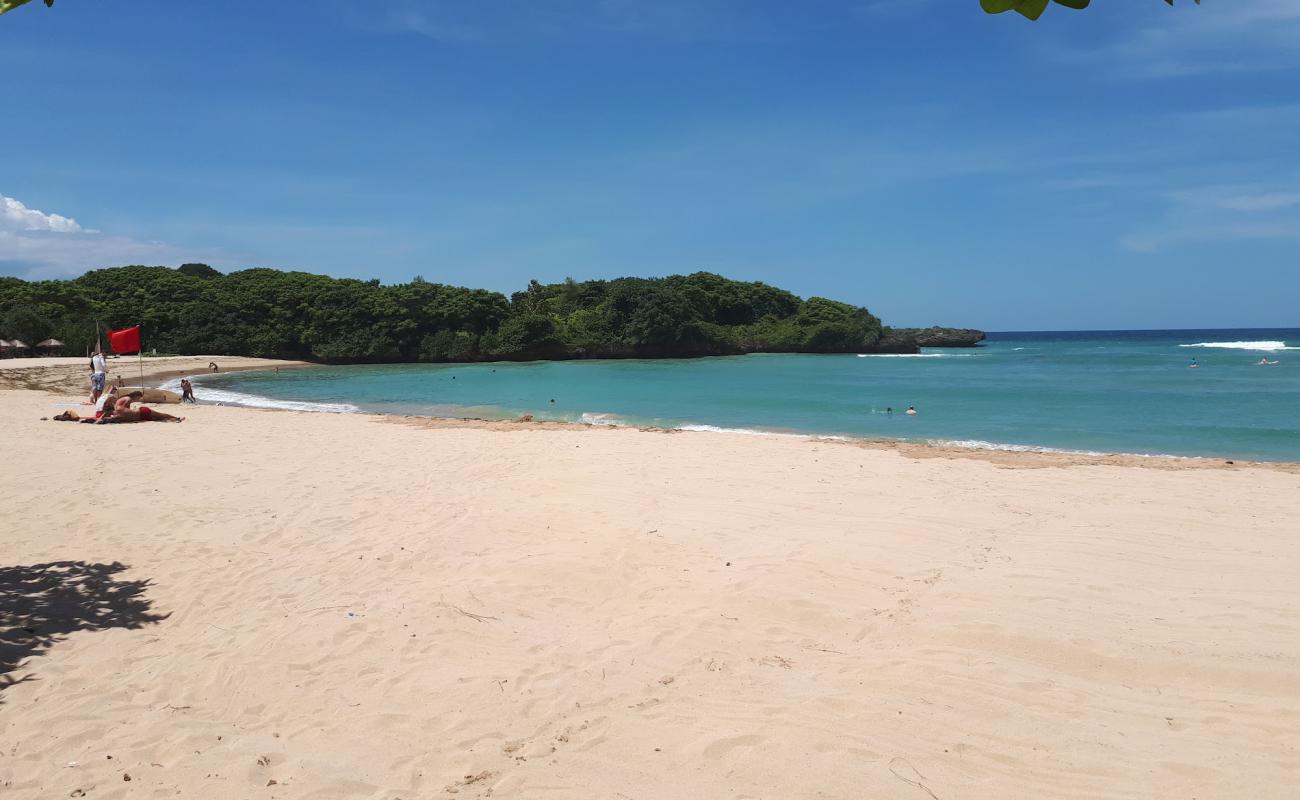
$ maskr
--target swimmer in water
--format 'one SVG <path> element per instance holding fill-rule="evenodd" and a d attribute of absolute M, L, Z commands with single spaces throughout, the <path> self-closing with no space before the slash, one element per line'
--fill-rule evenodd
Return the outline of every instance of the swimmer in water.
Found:
<path fill-rule="evenodd" d="M 1276 360 L 1271 361 L 1266 358 L 1268 357 L 1262 357 L 1260 361 L 1256 365 L 1278 365 L 1280 361 Z"/>
<path fill-rule="evenodd" d="M 1188 366 L 1188 368 L 1198 368 L 1199 366 L 1196 359 L 1192 358 L 1191 362 Z"/>
<path fill-rule="evenodd" d="M 892 415 L 893 411 L 892 407 L 887 407 L 885 411 L 886 414 Z"/>
<path fill-rule="evenodd" d="M 914 416 L 918 413 L 914 406 L 909 406 L 905 414 Z"/>

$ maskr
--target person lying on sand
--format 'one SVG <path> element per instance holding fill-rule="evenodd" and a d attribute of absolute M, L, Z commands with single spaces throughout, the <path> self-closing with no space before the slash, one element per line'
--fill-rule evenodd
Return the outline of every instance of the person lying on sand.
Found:
<path fill-rule="evenodd" d="M 51 418 L 57 421 L 70 421 L 97 424 L 146 422 L 150 421 L 165 422 L 183 422 L 184 418 L 167 414 L 150 408 L 146 406 L 141 406 L 135 410 L 127 409 L 110 413 L 105 412 L 103 416 L 95 417 L 81 417 L 76 411 L 69 409 Z"/>
<path fill-rule="evenodd" d="M 114 423 L 125 423 L 154 421 L 163 422 L 175 422 L 179 423 L 184 421 L 184 417 L 174 416 L 151 408 L 147 406 L 141 406 L 136 409 L 115 410 L 113 414 L 104 416 L 97 420 L 97 424 Z"/>

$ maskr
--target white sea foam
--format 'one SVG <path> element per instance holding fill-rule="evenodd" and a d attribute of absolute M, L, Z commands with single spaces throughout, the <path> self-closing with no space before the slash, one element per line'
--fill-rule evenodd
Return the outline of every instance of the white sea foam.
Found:
<path fill-rule="evenodd" d="M 686 431 L 735 434 L 762 437 L 814 439 L 840 441 L 847 441 L 852 437 L 833 435 L 825 435 L 810 433 L 799 433 L 768 431 L 744 428 L 732 428 L 701 424 L 685 424 L 675 427 L 676 430 Z"/>
<path fill-rule="evenodd" d="M 1190 344 L 1181 344 L 1180 347 L 1189 348 L 1201 348 L 1232 349 L 1258 351 L 1269 351 L 1300 350 L 1300 347 L 1288 346 L 1284 341 L 1244 341 L 1222 342 L 1206 342 Z"/>
<path fill-rule="evenodd" d="M 960 354 L 948 353 L 919 353 L 915 354 L 856 354 L 860 358 L 942 358 L 965 357 L 972 357 L 973 354 L 964 353 Z"/>
<path fill-rule="evenodd" d="M 998 443 L 981 440 L 949 440 L 931 439 L 925 441 L 925 444 L 932 446 L 995 451 L 1016 452 L 1051 453 L 1098 456 L 1108 454 L 1104 452 L 1067 449 L 1030 445 Z"/>
<path fill-rule="evenodd" d="M 583 412 L 579 418 L 579 422 L 584 424 L 597 425 L 618 426 L 631 424 L 628 420 L 615 414 L 594 412 Z"/>
<path fill-rule="evenodd" d="M 302 401 L 280 400 L 244 393 L 210 387 L 195 381 L 197 397 L 205 404 L 235 405 L 247 407 L 327 413 L 354 413 L 360 410 L 357 406 L 347 403 L 319 403 Z M 174 379 L 163 384 L 160 388 L 178 393 L 181 391 L 179 379 Z"/>
<path fill-rule="evenodd" d="M 1198 457 L 1162 454 L 1119 452 L 1110 452 L 1049 447 L 1029 445 L 998 443 L 981 440 L 947 440 L 931 439 L 924 443 L 931 446 L 1006 452 L 1023 452 L 1094 456 L 1111 456 L 1116 455 L 1129 457 L 1191 459 Z"/>

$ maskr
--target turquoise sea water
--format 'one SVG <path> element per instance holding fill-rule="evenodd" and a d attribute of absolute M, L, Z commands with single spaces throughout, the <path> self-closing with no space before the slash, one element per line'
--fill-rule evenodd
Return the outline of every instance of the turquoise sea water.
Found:
<path fill-rule="evenodd" d="M 1300 329 L 1191 331 L 999 333 L 975 349 L 927 349 L 921 356 L 761 355 L 701 359 L 360 366 L 201 376 L 195 387 L 201 400 L 308 409 L 504 419 L 532 413 L 536 418 L 611 424 L 886 438 L 970 446 L 1205 456 L 1300 462 Z M 901 413 L 911 404 L 919 410 L 913 418 Z M 1278 364 L 1258 365 L 1262 357 Z"/>

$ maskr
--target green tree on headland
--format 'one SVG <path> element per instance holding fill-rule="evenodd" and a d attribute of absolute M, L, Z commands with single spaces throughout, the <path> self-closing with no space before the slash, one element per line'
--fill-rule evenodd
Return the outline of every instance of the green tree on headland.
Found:
<path fill-rule="evenodd" d="M 229 354 L 346 363 L 706 356 L 761 352 L 915 352 L 915 340 L 891 333 L 867 309 L 823 298 L 802 299 L 787 291 L 758 282 L 741 282 L 704 272 L 653 279 L 633 278 L 543 284 L 537 281 L 508 298 L 497 292 L 445 285 L 418 279 L 396 285 L 261 268 L 223 274 L 205 265 L 187 264 L 179 268 L 133 266 L 91 271 L 73 280 L 26 281 L 0 277 L 0 338 L 56 336 L 74 353 L 94 345 L 97 329 L 142 324 L 149 349 L 186 354 Z"/>

